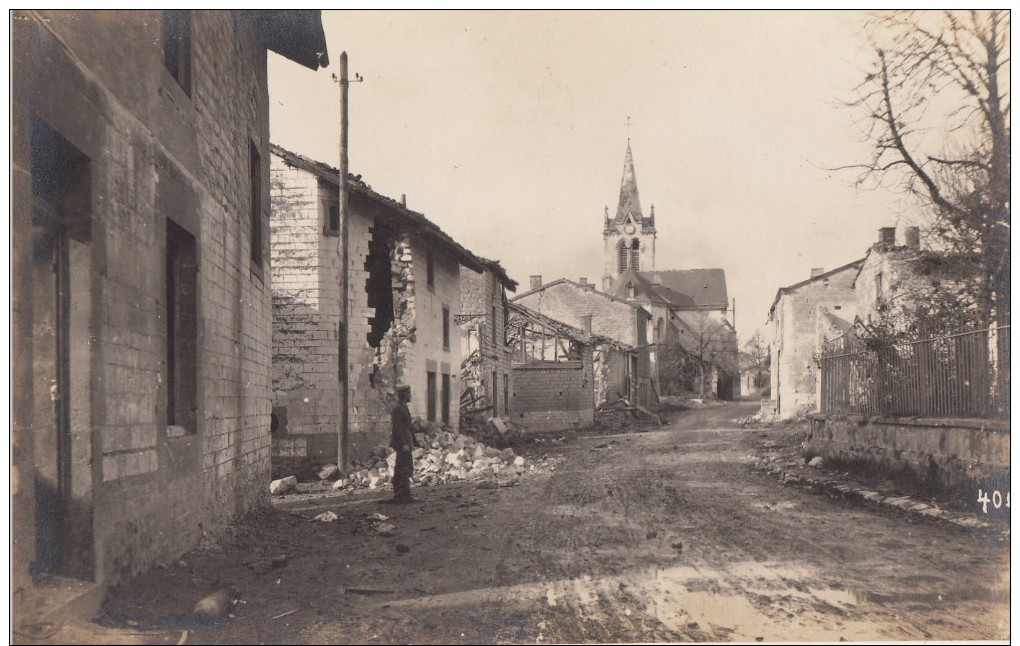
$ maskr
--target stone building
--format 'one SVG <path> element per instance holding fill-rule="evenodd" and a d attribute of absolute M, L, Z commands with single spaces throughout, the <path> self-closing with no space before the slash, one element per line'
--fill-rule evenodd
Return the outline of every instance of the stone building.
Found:
<path fill-rule="evenodd" d="M 511 369 L 511 348 L 507 345 L 510 318 L 506 290 L 516 291 L 518 283 L 510 278 L 497 261 L 481 259 L 485 271 L 478 273 L 462 265 L 460 272 L 461 312 L 455 319 L 460 331 L 463 358 L 460 370 L 460 413 L 462 421 L 471 416 L 483 418 L 495 417 L 506 418 L 509 414 L 509 404 L 512 396 Z"/>
<path fill-rule="evenodd" d="M 769 312 L 767 327 L 770 349 L 772 398 L 774 412 L 782 418 L 790 418 L 816 409 L 818 384 L 817 367 L 814 356 L 825 338 L 834 338 L 851 327 L 857 312 L 853 283 L 863 263 L 863 258 L 826 272 L 822 268 L 812 269 L 808 279 L 778 290 Z"/>
<path fill-rule="evenodd" d="M 564 278 L 543 284 L 540 276 L 532 276 L 530 290 L 514 298 L 513 302 L 520 304 L 537 313 L 593 334 L 613 340 L 619 348 L 629 348 L 626 352 L 594 352 L 595 372 L 597 376 L 596 406 L 623 396 L 642 405 L 653 403 L 655 394 L 652 388 L 654 364 L 653 328 L 650 314 L 640 305 L 595 290 L 595 286 L 584 279 L 578 283 Z"/>
<path fill-rule="evenodd" d="M 461 342 L 455 322 L 461 307 L 461 266 L 480 273 L 486 265 L 426 218 L 397 201 L 378 194 L 359 178 L 349 174 L 349 319 L 345 327 L 341 311 L 340 238 L 338 172 L 335 168 L 273 145 L 272 151 L 273 359 L 274 464 L 308 471 L 320 465 L 364 459 L 378 444 L 388 442 L 393 389 L 398 383 L 412 386 L 411 415 L 446 423 L 456 430 L 459 426 L 459 376 L 462 360 Z M 348 428 L 342 427 L 342 355 L 345 333 L 348 350 Z"/>
<path fill-rule="evenodd" d="M 328 63 L 319 11 L 18 11 L 12 12 L 12 445 L 12 598 L 16 623 L 33 614 L 43 596 L 48 608 L 64 608 L 74 595 L 80 611 L 98 600 L 104 587 L 156 564 L 170 561 L 267 499 L 270 464 L 269 105 L 266 62 L 267 48 L 313 70 Z"/>

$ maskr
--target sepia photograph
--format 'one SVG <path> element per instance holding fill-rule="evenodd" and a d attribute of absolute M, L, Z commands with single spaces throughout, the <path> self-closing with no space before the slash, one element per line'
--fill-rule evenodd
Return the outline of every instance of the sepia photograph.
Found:
<path fill-rule="evenodd" d="M 16 644 L 481 644 L 1007 642 L 1011 641 L 1011 214 L 1011 10 L 661 9 L 177 9 L 9 10 L 10 641 Z"/>

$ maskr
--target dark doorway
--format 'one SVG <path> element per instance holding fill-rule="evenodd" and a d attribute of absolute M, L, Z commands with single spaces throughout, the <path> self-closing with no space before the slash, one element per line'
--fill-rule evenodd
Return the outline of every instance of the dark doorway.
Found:
<path fill-rule="evenodd" d="M 91 418 L 91 301 L 89 225 L 90 191 L 88 159 L 42 121 L 34 118 L 32 136 L 32 172 L 33 186 L 32 253 L 33 389 L 33 436 L 36 543 L 31 572 L 36 578 L 56 573 L 89 580 L 95 575 L 92 523 Z"/>

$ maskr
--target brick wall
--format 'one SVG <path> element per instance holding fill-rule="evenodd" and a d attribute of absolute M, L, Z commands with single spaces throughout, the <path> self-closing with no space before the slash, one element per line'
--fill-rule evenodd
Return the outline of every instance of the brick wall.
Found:
<path fill-rule="evenodd" d="M 513 390 L 511 409 L 511 420 L 525 427 L 527 432 L 536 433 L 549 432 L 581 428 L 591 425 L 594 420 L 594 379 L 591 347 L 585 347 L 581 362 L 539 362 L 514 365 L 512 374 Z"/>
<path fill-rule="evenodd" d="M 287 166 L 278 155 L 271 155 L 271 232 L 273 327 L 273 354 L 272 359 L 273 403 L 278 429 L 273 435 L 273 474 L 281 476 L 296 474 L 303 478 L 312 476 L 317 468 L 337 461 L 338 432 L 342 402 L 339 371 L 340 333 L 340 237 L 325 233 L 327 214 L 321 203 L 337 199 L 337 190 L 307 171 Z"/>
<path fill-rule="evenodd" d="M 268 235 L 263 238 L 264 271 L 250 265 L 249 146 L 261 150 L 263 227 L 268 226 L 268 97 L 265 52 L 247 23 L 226 12 L 195 12 L 192 20 L 190 96 L 164 68 L 160 47 L 161 12 L 57 12 L 18 15 L 14 21 L 31 46 L 27 59 L 33 78 L 19 90 L 21 129 L 32 131 L 26 117 L 30 110 L 88 159 L 87 235 L 72 274 L 82 290 L 71 327 L 89 333 L 72 338 L 72 361 L 87 367 L 92 380 L 71 390 L 72 436 L 92 459 L 75 461 L 72 478 L 93 484 L 76 503 L 88 508 L 95 520 L 80 530 L 94 557 L 92 578 L 110 584 L 159 562 L 168 562 L 249 509 L 266 501 L 270 451 L 269 424 L 270 313 Z M 171 219 L 194 237 L 197 254 L 197 423 L 192 432 L 167 429 L 166 308 L 166 220 Z M 21 490 L 18 524 L 34 525 L 30 495 Z M 23 540 L 14 550 L 21 567 L 34 558 L 31 544 Z M 31 168 L 30 149 L 21 148 L 15 165 Z"/>

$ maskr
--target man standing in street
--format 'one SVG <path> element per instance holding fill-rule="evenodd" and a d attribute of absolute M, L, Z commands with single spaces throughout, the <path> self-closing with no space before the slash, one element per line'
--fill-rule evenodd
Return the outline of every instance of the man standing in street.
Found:
<path fill-rule="evenodd" d="M 413 439 L 411 417 L 407 404 L 411 399 L 411 386 L 403 385 L 396 388 L 397 404 L 392 408 L 391 419 L 391 446 L 397 454 L 392 481 L 394 492 L 394 502 L 401 504 L 411 503 L 411 479 L 413 472 L 413 459 L 412 455 Z"/>

